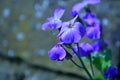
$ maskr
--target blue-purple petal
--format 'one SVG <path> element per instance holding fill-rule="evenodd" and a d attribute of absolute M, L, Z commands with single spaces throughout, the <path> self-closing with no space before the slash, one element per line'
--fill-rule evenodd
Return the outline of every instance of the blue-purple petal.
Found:
<path fill-rule="evenodd" d="M 86 13 L 86 15 L 81 19 L 84 21 L 89 25 L 94 25 L 97 21 L 97 20 L 94 14 L 92 13 L 88 13 L 90 12 Z"/>
<path fill-rule="evenodd" d="M 75 20 L 76 20 L 78 16 L 77 14 L 74 18 L 67 22 L 70 22 L 68 23 L 72 25 L 73 23 L 74 25 Z"/>
<path fill-rule="evenodd" d="M 85 27 L 79 22 L 75 22 L 73 28 L 74 26 L 74 30 L 75 28 L 77 32 L 78 31 L 81 36 L 81 38 L 85 35 L 86 31 Z"/>
<path fill-rule="evenodd" d="M 101 0 L 84 0 L 83 2 L 87 4 L 93 4 L 91 5 L 97 4 L 101 2 Z"/>
<path fill-rule="evenodd" d="M 80 44 L 79 45 L 80 55 L 81 57 L 85 57 L 90 56 L 90 55 L 93 51 L 93 49 L 92 45 L 88 44 L 90 43 L 84 42 Z M 74 48 L 77 53 L 78 53 L 78 49 L 76 45 Z M 73 54 L 74 55 L 75 55 L 74 51 Z"/>
<path fill-rule="evenodd" d="M 42 26 L 42 30 L 45 30 L 49 28 L 52 29 L 59 29 L 61 27 L 62 23 L 63 22 L 59 19 L 63 16 L 65 10 L 60 8 L 57 8 L 54 12 L 54 16 L 53 16 L 49 18 L 47 18 L 48 22 L 44 23 Z"/>
<path fill-rule="evenodd" d="M 105 78 L 112 80 L 116 80 L 118 76 L 120 73 L 118 70 L 118 68 L 113 66 L 112 66 L 108 67 L 108 68 L 105 73 L 105 75 L 104 73 Z"/>
<path fill-rule="evenodd" d="M 100 52 L 104 50 L 108 45 L 108 42 L 105 40 L 101 40 L 103 41 L 95 41 L 92 45 L 94 49 L 94 51 Z"/>
<path fill-rule="evenodd" d="M 60 41 L 66 43 L 70 44 L 70 43 L 74 42 L 74 37 L 75 39 L 74 35 L 75 33 L 70 29 L 69 29 L 65 31 L 61 34 L 60 33 L 59 39 Z"/>
<path fill-rule="evenodd" d="M 49 22 L 47 22 L 42 25 L 42 30 L 44 30 L 44 31 L 49 28 Z"/>
<path fill-rule="evenodd" d="M 50 17 L 46 19 L 50 22 L 53 22 L 54 21 L 54 17 Z"/>
<path fill-rule="evenodd" d="M 55 9 L 54 13 L 54 17 L 58 19 L 60 19 L 63 15 L 65 11 L 65 9 L 60 8 L 56 8 L 58 9 Z"/>
<path fill-rule="evenodd" d="M 48 53 L 49 56 L 51 60 L 63 61 L 66 55 L 66 52 L 65 51 L 61 45 L 58 44 L 54 46 Z"/>
<path fill-rule="evenodd" d="M 83 2 L 75 4 L 72 8 L 71 13 L 70 11 L 71 16 L 75 17 L 75 16 L 79 14 L 79 13 L 86 5 L 91 4 L 92 5 L 97 4 L 101 2 L 101 0 L 83 0 Z"/>
<path fill-rule="evenodd" d="M 79 3 L 75 4 L 72 8 L 71 12 L 71 16 L 72 16 L 74 17 L 80 13 L 78 12 L 84 8 L 84 4 L 82 3 Z"/>
<path fill-rule="evenodd" d="M 93 47 L 88 43 L 84 42 L 80 44 L 80 55 L 84 57 L 86 56 L 90 56 L 90 55 L 93 51 Z"/>
<path fill-rule="evenodd" d="M 60 32 L 58 36 L 60 41 L 68 44 L 73 43 L 78 43 L 79 41 L 83 36 L 85 32 L 82 32 L 82 30 L 85 31 L 84 27 L 80 24 L 82 23 L 76 22 L 73 24 L 69 24 L 69 22 L 64 22 Z M 68 26 L 72 25 L 71 26 L 71 27 Z"/>
<path fill-rule="evenodd" d="M 87 27 L 86 30 L 86 37 L 89 39 L 100 39 L 101 33 L 100 28 L 96 26 L 97 27 Z"/>
<path fill-rule="evenodd" d="M 57 29 L 61 27 L 62 23 L 61 21 L 56 22 L 58 21 L 54 22 L 51 22 L 50 24 L 50 28 L 53 29 Z"/>

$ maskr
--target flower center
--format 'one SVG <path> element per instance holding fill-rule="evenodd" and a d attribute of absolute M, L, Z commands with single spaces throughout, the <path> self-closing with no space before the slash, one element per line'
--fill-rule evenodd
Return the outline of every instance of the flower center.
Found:
<path fill-rule="evenodd" d="M 71 28 L 72 28 L 73 24 L 70 23 L 68 27 Z"/>
<path fill-rule="evenodd" d="M 58 19 L 54 19 L 54 22 L 58 22 Z"/>

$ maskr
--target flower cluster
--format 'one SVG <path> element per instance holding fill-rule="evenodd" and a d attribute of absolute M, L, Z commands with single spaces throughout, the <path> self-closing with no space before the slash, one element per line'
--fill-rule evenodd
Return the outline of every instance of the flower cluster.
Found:
<path fill-rule="evenodd" d="M 72 60 L 72 56 L 77 56 L 82 65 L 82 67 L 86 72 L 91 80 L 95 80 L 91 75 L 84 64 L 81 57 L 86 57 L 90 62 L 91 66 L 91 70 L 93 70 L 92 67 L 92 62 L 101 72 L 103 71 L 107 68 L 108 68 L 105 73 L 104 77 L 109 79 L 111 80 L 115 80 L 118 76 L 119 73 L 117 67 L 111 67 L 110 60 L 110 51 L 107 46 L 108 46 L 108 42 L 105 40 L 104 39 L 102 35 L 102 27 L 100 22 L 95 15 L 89 8 L 88 5 L 92 5 L 97 4 L 101 2 L 101 0 L 83 0 L 82 2 L 75 4 L 72 8 L 71 12 L 70 12 L 72 17 L 74 17 L 70 20 L 66 21 L 62 21 L 61 19 L 65 12 L 65 9 L 59 8 L 55 9 L 54 14 L 53 16 L 47 19 L 48 21 L 42 25 L 42 30 L 46 31 L 44 30 L 51 29 L 49 30 L 55 29 L 59 31 L 58 35 L 57 36 L 58 40 L 59 40 L 57 44 L 49 51 L 48 50 L 48 54 L 51 60 L 62 61 L 66 58 L 66 59 L 70 59 L 74 64 L 80 68 L 82 68 Z M 80 43 L 81 39 L 82 39 L 85 38 L 89 40 L 92 40 L 93 43 L 83 42 Z M 79 16 L 81 10 L 85 10 L 85 15 L 81 17 L 82 16 Z M 68 48 L 72 50 L 72 54 L 65 49 Z M 91 54 L 96 53 L 98 54 L 95 59 L 94 55 Z M 106 55 L 102 55 L 98 53 L 103 53 Z M 91 72 L 94 74 L 94 71 Z M 98 79 L 96 80 L 100 80 L 102 79 Z"/>
<path fill-rule="evenodd" d="M 47 30 L 48 28 L 51 29 L 58 29 L 59 31 L 59 33 L 57 37 L 58 37 L 60 43 L 65 44 L 80 43 L 79 42 L 83 37 L 87 37 L 88 39 L 92 39 L 97 40 L 95 39 L 100 39 L 101 29 L 100 31 L 101 27 L 100 24 L 97 20 L 96 16 L 91 12 L 86 12 L 85 16 L 84 16 L 81 18 L 79 16 L 80 9 L 81 10 L 89 4 L 95 4 L 100 3 L 100 0 L 83 0 L 83 2 L 79 3 L 74 5 L 71 11 L 73 18 L 74 19 L 72 19 L 68 21 L 63 22 L 61 19 L 65 11 L 65 9 L 59 8 L 55 9 L 54 14 L 55 15 L 47 19 L 48 21 L 42 25 L 42 30 Z M 65 57 L 66 53 L 64 49 L 60 46 L 61 44 L 59 44 L 59 47 L 58 44 L 54 46 L 48 53 L 49 57 L 53 60 L 62 61 Z M 80 44 L 80 48 L 81 56 L 87 56 L 91 53 L 93 52 L 93 46 L 91 44 L 84 42 Z M 88 26 L 86 26 L 84 24 L 77 20 L 78 19 L 80 19 Z M 97 46 L 99 46 L 98 44 Z"/>

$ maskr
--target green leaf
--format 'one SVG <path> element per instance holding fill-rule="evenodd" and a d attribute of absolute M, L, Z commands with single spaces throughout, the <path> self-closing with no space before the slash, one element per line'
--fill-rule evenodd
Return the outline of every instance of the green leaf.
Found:
<path fill-rule="evenodd" d="M 95 76 L 95 80 L 105 80 L 102 74 L 96 74 Z"/>
<path fill-rule="evenodd" d="M 107 61 L 111 60 L 112 55 L 112 51 L 110 49 L 106 49 L 103 51 L 103 55 L 105 55 L 105 60 Z"/>
<path fill-rule="evenodd" d="M 104 56 L 99 55 L 94 57 L 93 56 L 93 61 L 92 62 L 98 70 L 105 71 L 111 64 L 111 60 L 107 61 L 109 60 L 106 60 Z"/>
<path fill-rule="evenodd" d="M 97 69 L 102 70 L 102 66 L 104 59 L 103 57 L 94 57 L 93 62 L 93 63 L 96 67 Z"/>
<path fill-rule="evenodd" d="M 107 68 L 111 65 L 111 61 L 109 60 L 110 61 L 105 61 L 104 59 L 102 66 L 102 71 L 106 71 Z"/>

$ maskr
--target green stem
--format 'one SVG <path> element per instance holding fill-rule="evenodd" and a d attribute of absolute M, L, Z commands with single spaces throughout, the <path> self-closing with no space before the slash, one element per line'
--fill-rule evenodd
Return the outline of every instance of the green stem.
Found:
<path fill-rule="evenodd" d="M 94 80 L 93 79 L 91 75 L 87 69 L 83 61 L 82 60 L 81 56 L 80 58 L 80 53 L 79 44 L 77 43 L 78 54 L 79 60 L 80 60 L 82 65 L 84 68 L 84 69 L 90 78 L 90 80 Z"/>
<path fill-rule="evenodd" d="M 88 75 L 90 79 L 90 80 L 94 80 L 93 79 L 91 75 L 84 64 L 84 63 L 81 58 L 80 55 L 79 44 L 77 42 L 78 53 L 74 50 L 72 46 L 70 46 L 70 47 L 77 56 L 81 63 L 83 67 L 83 68 Z"/>
<path fill-rule="evenodd" d="M 74 65 L 75 65 L 80 68 L 84 68 L 82 67 L 75 62 L 71 57 L 70 60 Z M 67 54 L 69 54 L 69 52 L 65 49 L 63 45 L 60 45 L 63 47 Z"/>
<path fill-rule="evenodd" d="M 84 68 L 80 66 L 72 59 L 70 59 L 74 65 L 75 65 L 80 68 Z"/>
<path fill-rule="evenodd" d="M 93 68 L 91 55 L 90 56 L 89 60 L 90 58 L 89 62 L 90 60 L 90 65 L 92 73 L 93 77 L 94 76 L 94 72 Z"/>

